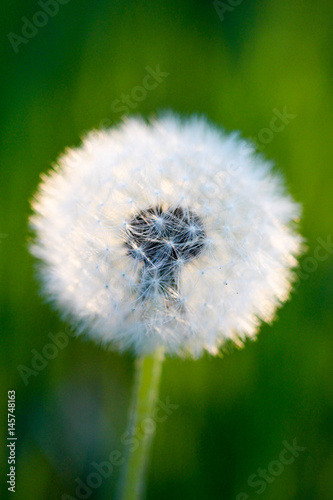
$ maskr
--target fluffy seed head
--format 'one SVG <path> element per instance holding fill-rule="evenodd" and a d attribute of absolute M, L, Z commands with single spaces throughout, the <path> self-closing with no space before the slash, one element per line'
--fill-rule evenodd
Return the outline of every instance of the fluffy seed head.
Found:
<path fill-rule="evenodd" d="M 35 236 L 31 251 L 39 260 L 44 293 L 78 329 L 96 340 L 121 350 L 130 349 L 138 354 L 150 352 L 163 345 L 168 353 L 199 355 L 205 350 L 215 354 L 227 339 L 239 344 L 247 337 L 254 337 L 262 320 L 268 322 L 272 321 L 276 309 L 289 295 L 296 259 L 303 241 L 296 231 L 294 223 L 301 210 L 286 193 L 280 176 L 273 174 L 270 163 L 254 153 L 252 145 L 235 134 L 227 135 L 210 124 L 203 118 L 194 117 L 184 122 L 172 114 L 148 123 L 139 119 L 130 118 L 117 128 L 90 133 L 79 148 L 66 151 L 59 159 L 53 170 L 44 176 L 34 200 L 31 223 Z"/>

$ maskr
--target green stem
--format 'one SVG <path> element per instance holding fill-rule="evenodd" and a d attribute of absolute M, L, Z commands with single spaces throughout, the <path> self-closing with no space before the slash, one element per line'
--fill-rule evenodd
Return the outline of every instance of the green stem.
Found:
<path fill-rule="evenodd" d="M 145 473 L 147 468 L 149 451 L 156 425 L 153 415 L 158 395 L 158 390 L 162 366 L 164 355 L 162 350 L 158 350 L 152 355 L 148 355 L 137 359 L 135 365 L 135 377 L 132 404 L 130 411 L 130 416 L 127 434 L 128 440 L 130 443 L 126 459 L 123 468 L 118 498 L 122 500 L 139 500 L 142 496 L 144 489 L 144 485 Z"/>

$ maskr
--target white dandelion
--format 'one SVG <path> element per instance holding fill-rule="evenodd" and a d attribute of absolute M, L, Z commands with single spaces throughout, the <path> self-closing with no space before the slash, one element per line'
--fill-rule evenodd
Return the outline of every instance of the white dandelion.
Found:
<path fill-rule="evenodd" d="M 138 357 L 128 435 L 137 442 L 136 453 L 127 450 L 119 491 L 121 500 L 138 500 L 142 493 L 148 453 L 154 430 L 142 433 L 143 423 L 153 423 L 163 353 L 199 356 L 205 351 L 216 355 L 228 339 L 240 345 L 245 339 L 255 337 L 261 321 L 271 322 L 277 308 L 287 299 L 291 289 L 296 258 L 302 249 L 302 238 L 298 235 L 295 224 L 301 209 L 286 192 L 282 178 L 272 171 L 272 164 L 254 152 L 252 145 L 235 133 L 228 135 L 197 116 L 185 121 L 171 114 L 147 123 L 139 119 L 128 119 L 117 128 L 90 133 L 79 148 L 68 150 L 61 156 L 51 172 L 44 176 L 34 201 L 31 223 L 35 236 L 31 251 L 39 260 L 44 292 L 79 332 L 118 350 L 132 350 Z"/>
<path fill-rule="evenodd" d="M 255 153 L 252 144 L 242 139 L 238 133 L 227 135 L 199 116 L 183 121 L 172 114 L 149 122 L 131 117 L 117 128 L 89 133 L 79 148 L 68 150 L 61 156 L 51 172 L 44 176 L 34 200 L 31 224 L 36 237 L 30 251 L 41 261 L 40 270 L 45 294 L 77 329 L 95 340 L 119 350 L 131 350 L 137 354 L 152 353 L 161 346 L 169 354 L 201 355 L 205 350 L 215 355 L 228 339 L 240 345 L 246 338 L 255 336 L 261 321 L 271 322 L 277 309 L 288 297 L 293 279 L 293 268 L 303 243 L 293 223 L 299 218 L 300 208 L 286 192 L 281 176 L 273 173 L 271 163 Z"/>

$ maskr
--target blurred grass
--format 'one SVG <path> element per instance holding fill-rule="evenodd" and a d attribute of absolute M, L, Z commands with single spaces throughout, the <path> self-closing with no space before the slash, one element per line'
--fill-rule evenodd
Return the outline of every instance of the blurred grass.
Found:
<path fill-rule="evenodd" d="M 312 257 L 319 236 L 326 240 L 332 233 L 333 138 L 332 37 L 333 4 L 326 1 L 242 2 L 221 21 L 211 2 L 183 0 L 89 2 L 72 0 L 15 54 L 7 38 L 8 32 L 21 33 L 23 15 L 30 19 L 40 8 L 36 1 L 18 0 L 14 3 L 5 0 L 1 28 L 1 139 L 0 234 L 1 288 L 1 408 L 6 415 L 6 393 L 15 388 L 17 395 L 17 498 L 57 499 L 65 492 L 75 496 L 75 477 L 85 478 L 92 471 L 91 462 L 105 460 L 112 449 L 118 449 L 125 427 L 132 377 L 132 358 L 106 352 L 92 344 L 73 339 L 49 366 L 24 386 L 17 369 L 18 364 L 30 365 L 32 348 L 40 352 L 48 341 L 47 334 L 66 330 L 55 313 L 42 303 L 33 271 L 33 261 L 26 251 L 28 204 L 41 175 L 66 146 L 77 144 L 85 131 L 106 123 L 115 123 L 122 117 L 111 110 L 111 103 L 141 83 L 148 66 L 170 73 L 133 111 L 146 115 L 168 107 L 182 113 L 201 112 L 228 130 L 240 129 L 246 137 L 257 137 L 261 129 L 268 127 L 275 108 L 281 111 L 285 108 L 296 117 L 264 147 L 264 153 L 275 161 L 285 175 L 292 194 L 305 206 L 302 227 Z M 205 358 L 199 361 L 167 360 L 164 370 L 160 397 L 181 405 L 166 421 L 158 426 L 151 463 L 147 499 L 236 499 L 238 494 L 246 491 L 252 499 L 258 496 L 247 483 L 249 476 L 278 457 L 285 441 L 296 441 L 307 448 L 259 497 L 271 500 L 333 499 L 333 352 L 332 319 L 333 273 L 331 255 L 303 280 L 273 326 L 264 326 L 258 341 L 221 359 Z M 112 498 L 118 471 L 89 498 Z M 5 419 L 1 419 L 3 443 L 6 435 Z M 8 453 L 4 445 L 0 450 L 4 460 Z"/>

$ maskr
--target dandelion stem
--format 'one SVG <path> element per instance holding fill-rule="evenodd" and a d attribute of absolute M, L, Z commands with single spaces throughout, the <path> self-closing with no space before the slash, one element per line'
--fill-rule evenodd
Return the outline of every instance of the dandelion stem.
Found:
<path fill-rule="evenodd" d="M 142 497 L 144 490 L 145 474 L 147 469 L 149 452 L 156 425 L 153 415 L 158 395 L 158 391 L 164 354 L 163 350 L 159 349 L 154 354 L 141 357 L 136 360 L 135 367 L 135 375 L 133 395 L 129 418 L 129 423 L 126 436 L 129 446 L 120 481 L 120 485 L 118 498 L 122 500 L 138 500 Z"/>

